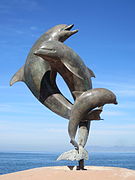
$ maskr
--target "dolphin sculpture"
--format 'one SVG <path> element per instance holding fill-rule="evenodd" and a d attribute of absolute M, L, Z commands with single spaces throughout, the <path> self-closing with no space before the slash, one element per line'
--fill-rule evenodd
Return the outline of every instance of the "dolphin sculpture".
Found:
<path fill-rule="evenodd" d="M 74 24 L 70 25 L 61 24 L 54 27 L 50 29 L 39 38 L 35 43 L 31 49 L 27 57 L 25 65 L 21 68 L 19 70 L 12 78 L 9 85 L 13 85 L 15 82 L 22 81 L 26 84 L 36 98 L 44 105 L 57 114 L 65 118 L 69 119 L 72 105 L 61 93 L 56 84 L 56 72 L 52 71 L 51 67 L 48 62 L 39 57 L 34 55 L 34 53 L 44 42 L 54 40 L 63 42 L 72 35 L 78 32 L 78 30 L 76 30 L 70 31 Z"/>
<path fill-rule="evenodd" d="M 46 61 L 39 57 L 34 55 L 33 52 L 37 50 L 44 42 L 54 40 L 63 42 L 72 35 L 79 31 L 77 30 L 70 31 L 73 26 L 73 24 L 68 26 L 69 25 L 62 24 L 54 27 L 50 29 L 39 38 L 33 46 L 30 51 L 27 57 L 25 65 L 21 68 L 19 70 L 12 78 L 10 82 L 10 86 L 19 81 L 20 81 L 24 82 L 28 87 L 36 98 L 44 105 L 54 112 L 63 117 L 69 119 L 70 117 L 71 109 L 72 105 L 61 93 L 58 88 L 56 84 L 56 72 L 52 70 L 50 64 Z M 80 124 L 79 132 L 80 138 L 79 137 L 80 144 L 85 145 L 87 140 L 89 131 L 90 123 L 83 123 L 83 125 Z M 102 112 L 97 110 L 90 113 L 88 115 L 86 119 L 92 120 L 95 119 L 100 119 L 99 116 L 99 112 Z"/>
<path fill-rule="evenodd" d="M 54 41 L 47 41 L 49 42 L 44 42 L 42 45 L 34 54 L 40 57 L 49 62 L 50 65 L 52 70 L 58 72 L 63 78 L 67 84 L 75 100 L 80 94 L 92 88 L 91 77 L 95 77 L 94 73 L 89 69 L 87 68 L 81 59 L 72 49 L 60 42 Z M 75 160 L 88 159 L 88 153 L 85 151 L 83 151 L 83 148 L 86 144 L 89 132 L 90 125 L 90 121 L 88 122 L 85 120 L 96 120 L 96 119 L 100 120 L 100 116 L 98 115 L 102 112 L 101 108 L 95 110 L 87 112 L 83 118 L 83 124 L 82 121 L 79 125 L 79 138 L 78 142 L 79 146 L 82 151 L 81 156 L 80 154 L 78 159 L 78 152 L 75 150 L 70 151 L 63 154 L 57 159 L 60 160 L 65 159 L 70 160 Z"/>
<path fill-rule="evenodd" d="M 91 110 L 97 107 L 100 107 L 105 105 L 106 104 L 111 104 L 109 103 L 116 104 L 117 104 L 116 97 L 114 93 L 107 89 L 103 88 L 96 88 L 87 91 L 81 94 L 76 100 L 73 106 L 71 111 L 71 115 L 69 123 L 68 128 L 69 135 L 71 139 L 71 143 L 79 150 L 79 146 L 77 142 L 75 141 L 75 137 L 77 130 L 77 128 L 80 122 L 83 121 L 84 118 L 87 113 Z"/>

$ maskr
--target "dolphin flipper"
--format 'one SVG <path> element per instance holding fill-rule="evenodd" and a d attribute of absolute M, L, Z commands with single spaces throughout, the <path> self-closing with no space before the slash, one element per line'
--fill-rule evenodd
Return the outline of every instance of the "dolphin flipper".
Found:
<path fill-rule="evenodd" d="M 64 61 L 62 62 L 66 67 L 66 68 L 76 76 L 80 78 L 80 79 L 84 79 L 84 78 L 80 76 L 80 74 L 76 71 L 76 67 L 71 66 L 70 64 Z"/>
<path fill-rule="evenodd" d="M 88 113 L 84 119 L 87 118 L 85 119 L 89 121 L 96 120 L 104 120 L 102 119 L 101 119 L 100 115 L 103 110 L 100 108 L 102 107 L 98 108 L 88 112 Z"/>
<path fill-rule="evenodd" d="M 74 67 L 67 63 L 63 61 L 63 63 L 69 71 L 70 71 L 75 75 L 81 79 L 83 79 L 83 77 L 79 74 L 80 73 L 76 71 L 76 67 Z M 92 77 L 96 78 L 94 77 L 96 77 L 94 73 L 91 69 L 87 68 L 90 79 Z"/>
<path fill-rule="evenodd" d="M 10 82 L 10 86 L 11 86 L 16 82 L 20 81 L 24 81 L 24 66 L 22 66 L 14 75 L 11 79 Z"/>

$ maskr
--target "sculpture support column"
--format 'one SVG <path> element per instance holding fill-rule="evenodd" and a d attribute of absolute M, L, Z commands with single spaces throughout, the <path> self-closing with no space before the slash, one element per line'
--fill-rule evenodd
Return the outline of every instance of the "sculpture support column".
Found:
<path fill-rule="evenodd" d="M 79 161 L 78 160 L 79 166 L 77 166 L 77 170 L 88 170 L 84 168 L 84 159 L 83 159 Z"/>
<path fill-rule="evenodd" d="M 90 127 L 91 121 L 83 121 L 85 122 L 80 122 L 79 125 L 79 133 L 77 134 L 79 134 L 78 138 L 78 142 L 79 146 L 80 146 L 84 147 L 87 141 L 89 134 Z M 82 159 L 78 161 L 79 165 L 78 167 L 77 165 L 77 170 L 86 170 L 84 167 L 84 159 Z"/>

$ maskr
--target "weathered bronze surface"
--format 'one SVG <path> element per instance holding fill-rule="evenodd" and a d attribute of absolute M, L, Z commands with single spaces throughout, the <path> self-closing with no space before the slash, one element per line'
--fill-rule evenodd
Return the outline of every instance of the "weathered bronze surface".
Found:
<path fill-rule="evenodd" d="M 52 70 L 58 72 L 63 78 L 67 84 L 75 100 L 77 96 L 86 91 L 92 88 L 92 86 L 91 77 L 95 76 L 92 70 L 88 69 L 85 65 L 81 59 L 73 50 L 62 43 L 54 41 L 51 41 L 43 43 L 41 48 L 40 48 L 34 53 L 38 56 L 42 57 L 42 58 L 50 63 Z M 78 143 L 81 150 L 85 146 L 89 133 L 90 125 L 90 121 L 89 124 L 86 120 L 94 120 L 94 117 L 98 119 L 100 119 L 99 113 L 100 115 L 101 111 L 102 110 L 96 110 L 96 112 L 92 111 L 94 112 L 86 113 L 84 119 L 81 121 L 85 121 L 84 124 L 80 123 L 79 128 L 79 136 Z M 58 158 L 58 160 L 66 159 L 71 160 L 80 160 L 83 158 L 88 159 L 88 154 L 85 150 L 83 157 L 79 155 L 78 157 L 78 152 L 73 150 L 74 151 L 67 152 L 63 155 Z M 92 115 L 94 115 L 93 119 L 92 119 Z M 71 154 L 75 154 L 72 157 Z"/>
<path fill-rule="evenodd" d="M 82 59 L 70 48 L 62 43 L 69 37 L 77 32 L 77 30 L 70 31 L 73 25 L 57 25 L 51 29 L 41 36 L 33 46 L 28 56 L 25 64 L 13 77 L 9 85 L 11 85 L 18 81 L 22 81 L 26 83 L 26 84 L 37 99 L 44 105 L 57 114 L 65 118 L 69 119 L 68 131 L 71 142 L 76 149 L 66 152 L 59 156 L 57 160 L 75 160 L 79 161 L 79 165 L 76 169 L 84 169 L 84 159 L 87 160 L 88 158 L 88 152 L 84 148 L 88 138 L 90 126 L 92 120 L 100 120 L 100 113 L 102 112 L 104 104 L 117 104 L 116 97 L 113 93 L 107 89 L 101 88 L 92 89 L 92 84 L 91 77 L 95 77 L 93 71 L 86 67 Z M 66 97 L 64 97 L 58 88 L 56 82 L 56 76 L 58 72 L 62 77 L 66 83 L 75 101 L 73 106 Z M 78 127 L 78 143 L 75 139 Z"/>
<path fill-rule="evenodd" d="M 59 41 L 63 42 L 64 41 L 72 35 L 79 31 L 77 30 L 70 31 L 70 29 L 74 26 L 72 25 L 67 26 L 69 25 L 61 24 L 63 25 L 58 25 L 52 28 L 42 35 L 36 42 L 31 49 L 26 60 L 26 62 L 24 66 L 14 75 L 10 82 L 10 86 L 11 85 L 18 81 L 23 81 L 28 87 L 37 99 L 43 104 L 51 110 L 61 116 L 65 118 L 69 119 L 70 115 L 71 108 L 71 104 L 61 93 L 57 86 L 55 81 L 56 79 L 56 72 L 51 71 L 51 67 L 48 62 L 39 57 L 34 55 L 34 52 L 40 47 L 41 47 L 44 42 L 52 40 Z M 52 79 L 50 79 L 50 72 L 51 74 Z"/>
<path fill-rule="evenodd" d="M 106 104 L 111 104 L 109 103 L 116 104 L 117 104 L 116 97 L 112 92 L 106 89 L 100 88 L 96 88 L 91 90 L 86 91 L 79 96 L 76 100 L 72 108 L 71 113 L 70 119 L 69 123 L 68 128 L 69 135 L 71 139 L 71 143 L 79 150 L 79 146 L 77 142 L 75 141 L 75 137 L 77 129 L 77 128 L 79 124 L 84 118 L 88 112 L 97 107 L 100 107 L 105 105 Z"/>
<path fill-rule="evenodd" d="M 87 139 L 89 131 L 90 123 L 88 123 L 89 119 L 88 119 L 87 115 L 92 113 L 91 111 L 96 108 L 108 103 L 114 103 L 116 102 L 116 98 L 114 94 L 108 90 L 106 89 L 98 89 L 88 90 L 92 88 L 91 77 L 95 75 L 94 74 L 91 70 L 87 68 L 81 59 L 72 49 L 60 42 L 54 41 L 49 41 L 42 44 L 42 48 L 41 46 L 34 54 L 41 57 L 46 61 L 48 61 L 51 66 L 52 70 L 58 72 L 63 78 L 67 84 L 75 100 L 76 100 L 72 108 L 70 118 L 68 132 L 69 130 L 69 135 L 71 139 L 71 142 L 75 147 L 78 151 L 73 150 L 65 153 L 57 159 L 60 160 L 65 159 L 72 160 L 76 160 L 87 159 L 88 155 L 86 151 L 85 151 L 83 147 L 85 146 Z M 80 129 L 82 125 L 84 129 L 86 128 L 85 136 L 81 131 L 81 137 L 79 134 L 79 140 L 78 144 L 75 140 L 75 137 L 77 129 L 79 125 L 80 122 L 80 127 Z M 101 109 L 94 111 L 99 113 L 98 115 L 98 119 L 100 119 L 99 116 Z M 81 122 L 84 122 L 83 125 Z"/>

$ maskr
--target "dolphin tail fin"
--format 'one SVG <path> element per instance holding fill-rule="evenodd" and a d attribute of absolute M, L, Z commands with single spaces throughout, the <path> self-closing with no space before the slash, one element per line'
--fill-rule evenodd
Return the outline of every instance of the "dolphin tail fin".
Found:
<path fill-rule="evenodd" d="M 14 75 L 11 79 L 10 82 L 10 86 L 11 86 L 16 82 L 20 81 L 24 81 L 24 66 L 20 68 Z"/>
<path fill-rule="evenodd" d="M 63 153 L 57 158 L 57 161 L 62 160 L 67 160 L 74 161 L 74 160 L 78 161 L 84 159 L 84 160 L 88 160 L 88 152 L 81 146 L 79 146 L 79 150 L 74 149 Z"/>

